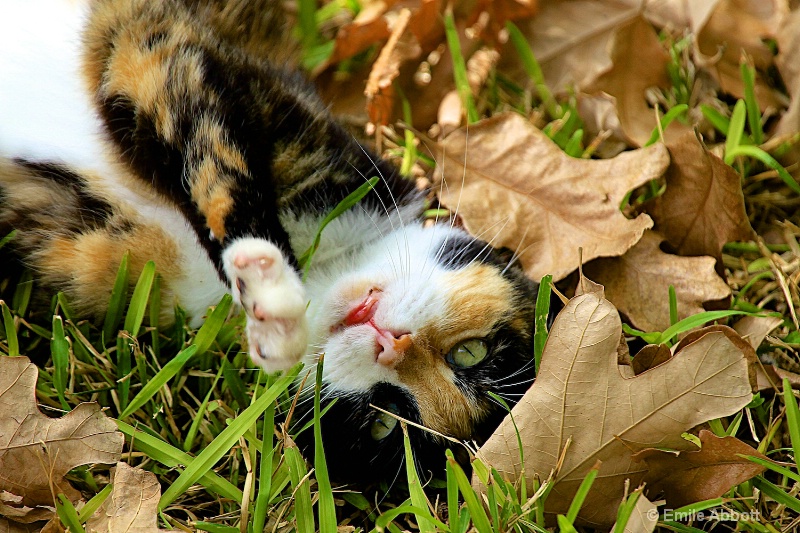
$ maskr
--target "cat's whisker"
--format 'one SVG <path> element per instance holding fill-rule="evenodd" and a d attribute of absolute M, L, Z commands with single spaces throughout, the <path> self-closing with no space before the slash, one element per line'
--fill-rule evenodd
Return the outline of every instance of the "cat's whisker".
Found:
<path fill-rule="evenodd" d="M 532 378 L 524 379 L 524 380 L 512 383 L 507 383 L 499 385 L 495 385 L 493 388 L 498 390 L 503 389 L 511 388 L 530 383 L 534 382 L 536 378 L 530 377 Z"/>
<path fill-rule="evenodd" d="M 510 375 L 501 378 L 494 383 L 501 384 L 515 377 L 520 374 L 529 370 L 535 363 L 532 357 L 522 366 Z"/>
<path fill-rule="evenodd" d="M 375 192 L 373 187 L 372 193 L 376 194 L 377 197 L 380 204 L 387 216 L 387 219 L 389 223 L 393 233 L 397 231 L 392 217 L 389 210 L 381 196 Z M 402 265 L 400 268 L 399 273 L 394 261 L 393 255 L 392 255 L 387 248 L 387 256 L 392 267 L 394 274 L 395 278 L 400 278 L 402 275 Z M 370 180 L 357 168 L 351 164 L 351 165 L 358 174 L 364 179 L 365 183 Z M 398 247 L 398 253 L 400 250 L 399 243 L 397 243 Z M 374 219 L 370 216 L 370 218 L 374 224 Z M 382 237 L 384 236 L 382 232 L 379 231 Z M 379 178 L 383 179 L 382 174 Z M 401 224 L 403 219 L 400 219 Z M 399 209 L 398 212 L 398 218 L 399 216 Z M 373 161 L 373 167 L 375 164 Z M 363 150 L 363 147 L 360 148 Z M 397 205 L 395 202 L 395 206 Z M 388 183 L 387 188 L 388 190 Z"/>
<path fill-rule="evenodd" d="M 383 174 L 369 153 L 359 144 L 358 144 L 365 156 L 369 159 L 377 173 L 379 178 L 385 185 L 392 201 L 394 203 L 395 211 L 400 222 L 401 228 L 405 228 L 405 222 L 402 217 L 399 206 L 388 182 Z M 405 271 L 406 273 L 410 273 L 410 249 L 407 234 L 404 230 L 403 233 L 406 252 L 405 258 L 409 262 Z M 400 252 L 400 244 L 398 241 L 398 252 Z M 403 272 L 401 260 L 401 275 Z"/>
<path fill-rule="evenodd" d="M 530 228 L 530 225 L 528 225 L 519 241 L 518 245 L 516 246 L 512 255 L 508 262 L 502 271 L 502 274 L 505 274 L 506 272 L 518 259 L 533 243 L 524 248 L 521 248 L 524 241 Z"/>

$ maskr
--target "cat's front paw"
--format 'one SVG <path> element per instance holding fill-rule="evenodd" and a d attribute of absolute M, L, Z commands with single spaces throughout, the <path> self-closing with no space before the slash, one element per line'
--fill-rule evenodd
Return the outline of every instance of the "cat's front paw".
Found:
<path fill-rule="evenodd" d="M 224 269 L 229 280 L 234 298 L 245 310 L 247 317 L 247 334 L 251 359 L 268 372 L 289 369 L 306 353 L 308 332 L 305 312 L 307 303 L 304 288 L 298 275 L 285 259 L 281 251 L 268 240 L 247 237 L 237 239 L 228 246 L 222 256 Z"/>

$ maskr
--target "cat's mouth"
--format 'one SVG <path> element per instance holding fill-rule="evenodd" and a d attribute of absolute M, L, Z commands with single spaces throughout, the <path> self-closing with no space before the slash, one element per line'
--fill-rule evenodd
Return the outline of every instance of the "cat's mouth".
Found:
<path fill-rule="evenodd" d="M 376 331 L 376 361 L 388 366 L 393 366 L 401 360 L 404 352 L 412 345 L 411 334 L 408 332 L 394 332 L 377 325 L 374 319 L 379 303 L 379 296 L 382 291 L 377 288 L 372 288 L 363 300 L 350 309 L 341 322 L 331 327 L 331 332 L 338 332 L 350 327 L 365 325 L 371 326 Z"/>

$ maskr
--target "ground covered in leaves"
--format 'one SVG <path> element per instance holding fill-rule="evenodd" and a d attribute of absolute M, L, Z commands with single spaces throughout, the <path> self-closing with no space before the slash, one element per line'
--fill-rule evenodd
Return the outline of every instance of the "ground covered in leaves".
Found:
<path fill-rule="evenodd" d="M 200 330 L 189 329 L 179 310 L 175 326 L 159 326 L 157 263 L 134 272 L 123 257 L 107 320 L 97 328 L 73 313 L 63 295 L 53 296 L 50 315 L 32 315 L 30 301 L 42 298 L 27 272 L 1 272 L 2 316 L 0 354 L 31 358 L 0 357 L 0 531 L 159 531 L 165 528 L 224 532 L 397 530 L 492 531 L 696 531 L 720 528 L 771 533 L 800 530 L 800 416 L 796 398 L 800 383 L 798 305 L 800 298 L 800 158 L 800 11 L 792 0 L 710 0 L 702 2 L 611 0 L 476 0 L 449 4 L 443 0 L 340 0 L 324 3 L 299 0 L 289 6 L 297 17 L 304 64 L 337 115 L 422 185 L 431 187 L 429 223 L 449 217 L 492 244 L 512 248 L 530 277 L 543 281 L 543 298 L 562 298 L 565 306 L 548 331 L 540 311 L 536 353 L 538 379 L 490 440 L 474 452 L 472 481 L 451 457 L 443 480 L 433 479 L 424 490 L 413 469 L 392 486 L 340 487 L 327 479 L 324 461 L 308 465 L 276 419 L 291 411 L 290 376 L 262 376 L 240 351 L 241 318 L 229 318 L 231 299 L 223 299 Z"/>

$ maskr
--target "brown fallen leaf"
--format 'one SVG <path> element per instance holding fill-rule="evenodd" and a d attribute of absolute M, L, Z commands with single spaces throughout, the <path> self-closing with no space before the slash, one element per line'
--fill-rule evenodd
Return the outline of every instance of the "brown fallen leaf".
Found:
<path fill-rule="evenodd" d="M 489 16 L 486 29 L 481 36 L 485 39 L 491 42 L 496 41 L 498 33 L 505 27 L 506 21 L 530 18 L 537 14 L 537 0 L 478 0 L 476 8 L 473 13 L 473 17 L 467 24 L 473 25 L 482 12 L 486 12 Z"/>
<path fill-rule="evenodd" d="M 588 293 L 572 299 L 558 315 L 549 333 L 538 378 L 512 412 L 513 422 L 509 416 L 478 452 L 481 459 L 509 479 L 518 479 L 524 473 L 530 483 L 535 475 L 544 480 L 555 467 L 567 442 L 571 440 L 545 505 L 547 515 L 565 512 L 584 476 L 597 460 L 602 461 L 599 474 L 578 516 L 585 524 L 606 528 L 616 520 L 616 509 L 624 493 L 626 479 L 633 486 L 639 485 L 646 473 L 646 465 L 633 461 L 632 454 L 645 448 L 688 449 L 681 433 L 708 420 L 729 415 L 745 406 L 752 399 L 747 359 L 737 346 L 721 331 L 710 331 L 675 354 L 671 360 L 634 378 L 622 378 L 616 362 L 621 323 L 617 310 L 598 293 Z M 524 466 L 520 461 L 519 441 L 524 445 Z"/>
<path fill-rule="evenodd" d="M 611 68 L 612 62 L 609 53 L 611 41 L 617 28 L 637 16 L 638 9 L 619 2 L 588 0 L 569 1 L 543 0 L 539 2 L 539 11 L 536 17 L 516 23 L 528 40 L 534 55 L 540 64 L 547 86 L 558 95 L 573 87 L 581 90 L 595 81 L 600 74 Z M 500 53 L 505 61 L 501 61 L 502 71 L 519 80 L 529 79 L 517 59 L 517 54 L 510 42 Z"/>
<path fill-rule="evenodd" d="M 647 215 L 628 220 L 619 210 L 619 204 L 628 191 L 661 175 L 668 164 L 667 150 L 661 145 L 623 153 L 610 160 L 586 160 L 569 157 L 543 133 L 518 114 L 508 113 L 495 116 L 454 132 L 438 145 L 439 161 L 436 169 L 435 182 L 441 203 L 460 214 L 468 231 L 496 245 L 516 249 L 527 274 L 534 280 L 551 273 L 554 280 L 560 280 L 576 268 L 579 262 L 578 249 L 583 248 L 583 261 L 605 256 L 615 256 L 623 253 L 636 243 L 652 223 Z"/>
<path fill-rule="evenodd" d="M 652 87 L 667 88 L 670 84 L 667 74 L 668 55 L 651 24 L 641 14 L 617 28 L 612 40 L 611 57 L 612 67 L 601 75 L 586 89 L 587 93 L 603 92 L 615 98 L 617 111 L 622 129 L 635 146 L 642 146 L 647 142 L 657 124 L 654 112 L 649 105 L 645 95 L 646 90 Z"/>
<path fill-rule="evenodd" d="M 662 331 L 670 327 L 668 289 L 671 284 L 676 290 L 679 319 L 704 311 L 703 303 L 725 299 L 731 295 L 730 287 L 715 273 L 715 260 L 711 257 L 681 257 L 663 252 L 660 248 L 662 238 L 657 232 L 647 231 L 633 248 L 620 257 L 598 259 L 583 266 L 586 275 L 604 285 L 607 296 L 628 318 L 636 328 L 646 331 Z"/>
<path fill-rule="evenodd" d="M 27 507 L 22 502 L 22 497 L 5 491 L 0 491 L 0 516 L 7 518 L 16 522 L 28 524 L 36 522 L 48 520 L 55 516 L 55 508 L 47 506 Z M 2 526 L 0 526 L 0 531 L 2 531 Z"/>
<path fill-rule="evenodd" d="M 776 136 L 794 135 L 800 130 L 800 68 L 797 58 L 800 53 L 800 10 L 794 10 L 784 18 L 778 30 L 777 41 L 779 52 L 775 60 L 776 64 L 791 97 L 790 105 L 779 121 L 775 132 Z"/>
<path fill-rule="evenodd" d="M 668 507 L 677 508 L 699 501 L 720 497 L 731 488 L 763 472 L 766 468 L 737 455 L 751 455 L 767 460 L 765 456 L 747 444 L 731 436 L 720 438 L 710 431 L 701 429 L 699 436 L 702 447 L 698 449 L 674 453 L 653 449 L 645 449 L 633 455 L 634 460 L 646 462 L 648 469 L 645 479 L 649 496 L 655 497 L 663 493 Z"/>
<path fill-rule="evenodd" d="M 29 507 L 54 505 L 54 495 L 63 493 L 74 502 L 81 495 L 62 478 L 68 471 L 78 466 L 96 463 L 114 463 L 120 459 L 124 436 L 118 431 L 116 423 L 104 415 L 96 403 L 83 403 L 59 419 L 49 418 L 40 412 L 36 404 L 35 390 L 38 370 L 26 357 L 1 357 L 0 362 L 0 473 L 0 489 L 22 497 L 21 504 Z"/>
<path fill-rule="evenodd" d="M 411 14 L 410 10 L 404 8 L 398 16 L 392 28 L 389 38 L 372 67 L 366 86 L 365 93 L 367 100 L 367 112 L 371 123 L 377 126 L 386 125 L 391 121 L 394 104 L 394 91 L 393 82 L 400 72 L 400 66 L 406 59 L 418 56 L 420 52 L 419 48 L 408 40 L 401 42 L 401 38 L 406 30 Z"/>
<path fill-rule="evenodd" d="M 755 349 L 759 347 L 768 334 L 783 322 L 782 318 L 773 316 L 758 317 L 756 316 L 746 316 L 737 321 L 733 326 L 733 329 Z"/>
<path fill-rule="evenodd" d="M 42 530 L 42 524 L 23 524 L 11 521 L 0 516 L 0 533 L 40 533 Z"/>
<path fill-rule="evenodd" d="M 161 488 L 155 474 L 142 469 L 132 467 L 120 461 L 116 467 L 113 478 L 113 489 L 101 506 L 89 519 L 87 523 L 87 533 L 102 533 L 106 532 L 123 533 L 133 532 L 140 533 L 158 533 L 166 531 L 157 527 L 158 505 L 161 494 Z"/>
<path fill-rule="evenodd" d="M 669 348 L 664 344 L 650 344 L 643 347 L 634 357 L 631 365 L 635 375 L 641 374 L 669 360 L 673 356 Z"/>
<path fill-rule="evenodd" d="M 744 98 L 744 87 L 739 67 L 743 51 L 753 59 L 757 72 L 755 87 L 756 98 L 762 111 L 769 107 L 776 109 L 784 107 L 783 99 L 770 85 L 763 76 L 773 64 L 774 60 L 772 52 L 766 42 L 776 38 L 779 24 L 788 11 L 787 1 L 779 0 L 720 0 L 714 8 L 706 24 L 696 34 L 696 43 L 698 51 L 710 58 L 721 55 L 707 68 L 717 79 L 722 90 L 739 98 Z"/>
<path fill-rule="evenodd" d="M 366 4 L 363 8 L 351 22 L 340 27 L 337 32 L 334 43 L 334 49 L 327 63 L 334 64 L 353 56 L 373 45 L 388 38 L 390 33 L 388 23 L 384 16 L 389 6 L 384 2 L 378 1 Z"/>
<path fill-rule="evenodd" d="M 725 243 L 732 241 L 748 241 L 753 239 L 754 232 L 749 222 L 745 208 L 740 175 L 718 157 L 707 150 L 693 132 L 688 132 L 675 142 L 667 144 L 671 157 L 671 162 L 666 174 L 666 192 L 645 206 L 645 210 L 655 221 L 655 230 L 660 232 L 680 256 L 711 256 L 720 261 L 722 248 Z"/>

